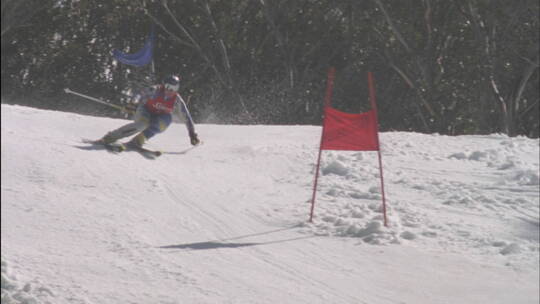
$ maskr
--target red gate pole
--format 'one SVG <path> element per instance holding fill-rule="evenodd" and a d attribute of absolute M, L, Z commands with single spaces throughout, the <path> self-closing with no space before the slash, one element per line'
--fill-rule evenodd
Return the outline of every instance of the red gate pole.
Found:
<path fill-rule="evenodd" d="M 380 149 L 376 152 L 378 152 L 379 165 L 381 181 L 381 189 L 383 204 L 384 227 L 388 227 L 387 215 L 386 206 L 385 194 L 384 187 L 384 182 L 382 164 L 382 159 Z"/>
<path fill-rule="evenodd" d="M 382 163 L 382 158 L 380 150 L 379 138 L 378 131 L 378 116 L 376 103 L 375 96 L 374 82 L 373 77 L 371 72 L 368 72 L 368 78 L 369 92 L 370 100 L 372 108 L 375 112 L 376 134 L 377 148 L 379 164 L 380 175 L 381 185 L 381 190 L 383 205 L 384 227 L 388 227 L 386 207 L 386 203 L 384 187 L 384 183 Z"/>
<path fill-rule="evenodd" d="M 324 117 L 323 122 L 321 134 L 321 138 L 316 168 L 315 176 L 311 206 L 309 222 L 313 222 L 313 218 L 315 202 L 319 173 L 321 156 L 322 152 L 322 148 L 325 124 L 326 120 L 326 109 L 331 103 L 331 98 L 333 86 L 335 75 L 335 68 L 331 67 L 328 72 L 327 79 L 327 85 L 325 97 L 325 102 L 323 112 Z"/>
<path fill-rule="evenodd" d="M 320 161 L 322 152 L 322 150 L 320 146 L 319 150 L 316 168 L 314 183 L 313 190 L 311 205 L 310 215 L 309 222 L 313 222 L 313 218 L 314 210 L 316 195 L 318 181 L 320 165 Z M 322 145 L 322 138 L 321 140 L 321 147 Z"/>

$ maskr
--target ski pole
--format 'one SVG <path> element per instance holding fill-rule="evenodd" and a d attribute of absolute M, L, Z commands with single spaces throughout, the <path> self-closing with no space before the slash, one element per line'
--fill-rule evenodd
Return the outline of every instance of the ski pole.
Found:
<path fill-rule="evenodd" d="M 109 106 L 129 114 L 133 114 L 134 112 L 130 110 L 125 107 L 113 104 L 110 103 L 97 98 L 92 97 L 84 94 L 73 91 L 68 88 L 65 88 L 64 91 L 68 94 L 72 94 L 91 100 L 95 102 Z"/>

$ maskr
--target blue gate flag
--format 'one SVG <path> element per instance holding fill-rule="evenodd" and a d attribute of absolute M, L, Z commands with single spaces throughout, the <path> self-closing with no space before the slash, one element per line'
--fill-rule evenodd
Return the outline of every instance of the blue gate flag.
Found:
<path fill-rule="evenodd" d="M 117 49 L 113 50 L 113 54 L 114 58 L 121 62 L 125 64 L 137 66 L 143 66 L 149 63 L 152 59 L 153 54 L 154 34 L 154 30 L 152 29 L 151 33 L 144 45 L 143 48 L 136 52 L 137 53 L 129 54 L 125 53 L 118 50 Z"/>

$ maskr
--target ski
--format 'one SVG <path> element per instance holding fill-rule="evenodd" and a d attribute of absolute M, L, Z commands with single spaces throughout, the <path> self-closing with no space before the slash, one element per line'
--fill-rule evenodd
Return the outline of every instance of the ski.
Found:
<path fill-rule="evenodd" d="M 145 148 L 131 145 L 127 143 L 123 143 L 125 144 L 122 144 L 125 148 L 126 151 L 132 150 L 140 153 L 144 156 L 150 158 L 154 158 L 158 157 L 162 155 L 162 152 L 157 150 L 152 150 Z"/>
<path fill-rule="evenodd" d="M 162 155 L 162 151 L 152 150 L 146 148 L 135 146 L 128 143 L 116 143 L 106 144 L 98 140 L 82 139 L 83 143 L 91 144 L 93 146 L 100 146 L 111 152 L 116 153 L 127 151 L 133 151 L 138 152 L 146 158 L 153 159 Z"/>
<path fill-rule="evenodd" d="M 122 152 L 125 150 L 125 146 L 122 144 L 115 143 L 107 144 L 104 143 L 99 140 L 84 139 L 83 137 L 82 142 L 85 143 L 89 144 L 93 146 L 97 146 L 102 147 L 111 152 L 113 152 L 117 153 Z"/>

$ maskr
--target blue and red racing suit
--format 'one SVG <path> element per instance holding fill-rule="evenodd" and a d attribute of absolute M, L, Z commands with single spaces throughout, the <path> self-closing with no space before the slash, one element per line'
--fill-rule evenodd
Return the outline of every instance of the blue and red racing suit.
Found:
<path fill-rule="evenodd" d="M 151 90 L 145 94 L 141 96 L 139 110 L 136 112 L 140 113 L 140 119 L 148 119 L 149 124 L 143 133 L 147 140 L 156 134 L 164 131 L 169 126 L 172 121 L 172 117 L 173 111 L 179 119 L 184 121 L 191 137 L 195 133 L 193 120 L 183 99 L 178 93 L 170 97 L 165 96 L 165 88 L 161 85 L 151 87 Z"/>

